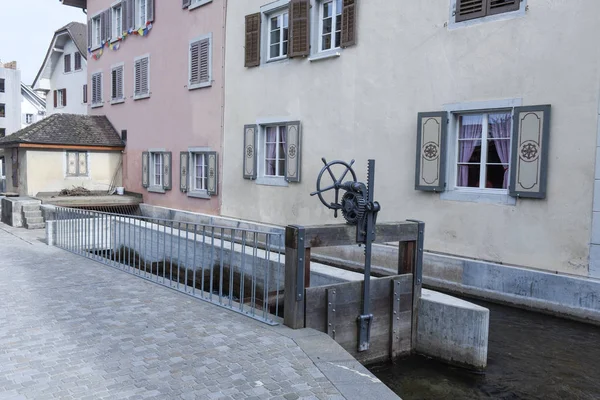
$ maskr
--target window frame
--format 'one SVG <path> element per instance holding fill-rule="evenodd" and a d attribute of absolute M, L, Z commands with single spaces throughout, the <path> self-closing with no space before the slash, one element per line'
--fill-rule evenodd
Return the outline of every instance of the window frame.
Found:
<path fill-rule="evenodd" d="M 457 6 L 457 0 L 452 0 L 450 1 L 448 30 L 452 30 L 489 22 L 506 20 L 524 17 L 526 14 L 528 6 L 528 0 L 520 0 L 519 10 L 511 11 L 487 15 L 456 22 Z"/>
<path fill-rule="evenodd" d="M 123 3 L 120 1 L 112 4 L 111 7 L 111 31 L 112 29 L 111 36 L 111 42 L 113 43 L 119 40 L 119 39 L 123 34 L 124 29 L 123 28 L 124 24 L 123 23 Z M 120 24 L 117 24 L 117 17 L 116 13 L 117 9 L 120 14 Z"/>
<path fill-rule="evenodd" d="M 339 11 L 340 18 L 340 22 L 341 22 L 343 7 L 343 0 L 319 0 L 318 3 L 318 14 L 317 12 L 318 19 L 317 50 L 317 54 L 340 51 L 341 47 L 339 46 L 335 46 L 335 35 L 337 32 L 337 23 L 336 19 L 338 14 L 337 5 L 337 1 L 341 1 L 341 8 Z M 334 5 L 332 13 L 332 29 L 330 34 L 332 35 L 331 47 L 327 49 L 323 49 L 323 44 L 322 40 L 323 34 L 323 25 L 324 5 L 327 3 L 331 3 Z M 342 32 L 340 23 L 340 46 L 341 44 L 341 36 Z"/>
<path fill-rule="evenodd" d="M 92 74 L 91 85 L 92 83 L 91 94 L 91 107 L 93 108 L 102 107 L 103 105 L 103 72 L 101 71 L 97 71 Z M 99 76 L 100 82 L 99 102 L 94 102 L 95 85 L 93 84 L 94 76 Z"/>
<path fill-rule="evenodd" d="M 134 58 L 133 65 L 133 99 L 138 100 L 142 99 L 149 98 L 151 94 L 151 83 L 150 85 L 151 77 L 151 61 L 150 54 L 146 54 Z M 137 82 L 136 71 L 136 63 L 140 60 L 144 60 L 142 59 L 147 58 L 148 62 L 147 75 L 147 82 L 148 84 L 147 93 L 139 95 L 136 95 L 136 86 Z"/>
<path fill-rule="evenodd" d="M 25 122 L 26 124 L 30 124 L 33 123 L 34 114 L 26 113 L 25 116 Z"/>
<path fill-rule="evenodd" d="M 135 0 L 134 21 L 134 27 L 137 31 L 137 29 L 146 27 L 148 22 L 148 0 Z M 142 5 L 144 5 L 143 23 L 141 18 L 142 16 Z"/>
<path fill-rule="evenodd" d="M 289 7 L 279 8 L 273 11 L 264 14 L 267 22 L 265 25 L 266 27 L 266 58 L 267 62 L 272 62 L 287 59 L 290 50 L 289 43 Z M 271 38 L 271 20 L 276 17 L 281 20 L 280 24 L 279 47 L 279 55 L 271 58 L 271 45 L 272 47 Z M 284 29 L 283 22 L 284 20 L 283 15 L 287 15 L 287 21 L 288 39 L 284 41 Z M 287 44 L 287 52 L 283 55 L 283 47 L 285 41 Z"/>
<path fill-rule="evenodd" d="M 0 103 L 0 110 L 2 110 L 2 112 L 0 114 L 0 118 L 6 118 L 6 104 L 4 103 Z"/>
<path fill-rule="evenodd" d="M 0 128 L 0 138 L 6 137 L 6 128 Z"/>
<path fill-rule="evenodd" d="M 191 0 L 188 10 L 192 10 L 200 7 L 207 4 L 212 2 L 212 0 Z"/>
<path fill-rule="evenodd" d="M 210 33 L 205 35 L 199 36 L 189 41 L 188 54 L 188 90 L 190 90 L 212 86 L 213 76 L 212 77 L 213 68 L 212 70 L 213 58 L 213 42 L 212 33 Z M 195 84 L 191 84 L 192 70 L 192 55 L 191 46 L 195 43 L 203 41 L 203 40 L 208 39 L 209 43 L 209 50 L 208 73 L 208 82 L 204 82 Z"/>
<path fill-rule="evenodd" d="M 5 93 L 5 78 L 0 78 L 0 93 Z"/>
<path fill-rule="evenodd" d="M 266 142 L 267 128 L 275 126 L 280 127 L 286 127 L 286 142 L 287 140 L 287 124 L 292 121 L 282 120 L 273 121 L 269 120 L 267 121 L 257 123 L 258 130 L 257 134 L 258 136 L 257 141 L 256 154 L 257 160 L 256 164 L 257 172 L 255 182 L 260 185 L 275 186 L 282 186 L 287 187 L 288 183 L 285 178 L 285 170 L 283 171 L 281 176 L 265 175 L 266 163 Z M 283 159 L 285 162 L 285 157 Z"/>
<path fill-rule="evenodd" d="M 90 164 L 89 160 L 90 156 L 88 151 L 72 150 L 66 150 L 64 159 L 65 161 L 65 177 L 70 178 L 88 178 L 91 176 L 90 171 Z M 77 162 L 76 165 L 76 174 L 70 174 L 68 170 L 69 154 L 71 153 L 75 153 Z M 86 174 L 81 174 L 79 170 L 79 160 L 80 154 L 85 154 L 86 166 Z"/>
<path fill-rule="evenodd" d="M 83 64 L 82 60 L 83 58 L 80 52 L 78 51 L 74 53 L 73 52 L 73 57 L 74 61 L 73 70 L 74 72 L 83 70 Z M 79 68 L 77 68 L 78 62 L 77 64 L 77 60 L 79 60 Z"/>
<path fill-rule="evenodd" d="M 71 58 L 71 53 L 67 53 L 63 55 L 63 72 L 64 74 L 68 74 L 73 72 L 72 65 L 72 60 L 71 62 L 72 56 Z M 68 59 L 68 63 L 67 61 Z"/>
<path fill-rule="evenodd" d="M 65 98 L 66 100 L 66 89 L 62 88 L 64 89 L 57 89 L 57 109 L 66 107 Z"/>
<path fill-rule="evenodd" d="M 102 44 L 102 35 L 101 12 L 91 17 L 92 29 L 91 28 L 92 36 L 91 43 L 92 47 L 92 51 L 100 48 Z"/>
<path fill-rule="evenodd" d="M 111 66 L 111 79 L 110 83 L 111 97 L 111 104 L 119 104 L 125 102 L 125 73 L 124 62 L 120 62 L 122 63 L 115 64 Z M 122 97 L 118 98 L 119 97 L 114 97 L 113 88 L 113 73 L 119 69 L 121 69 L 121 89 Z"/>
<path fill-rule="evenodd" d="M 149 175 L 148 190 L 150 191 L 164 193 L 165 191 L 163 186 L 164 184 L 164 155 L 165 151 L 148 151 L 149 159 Z M 156 171 L 156 162 L 155 157 L 159 157 L 160 172 L 157 176 Z M 155 179 L 158 175 L 160 178 L 160 182 L 157 184 Z"/>

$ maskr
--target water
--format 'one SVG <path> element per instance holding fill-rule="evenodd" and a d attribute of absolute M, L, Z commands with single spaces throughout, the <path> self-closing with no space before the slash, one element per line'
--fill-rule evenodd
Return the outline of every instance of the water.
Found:
<path fill-rule="evenodd" d="M 374 374 L 405 400 L 446 399 L 485 399 L 596 400 L 600 399 L 600 327 L 580 323 L 531 312 L 471 299 L 464 299 L 490 309 L 490 326 L 487 370 L 482 375 L 450 366 L 425 357 L 413 356 L 398 361 L 394 364 L 384 364 L 368 367 Z"/>

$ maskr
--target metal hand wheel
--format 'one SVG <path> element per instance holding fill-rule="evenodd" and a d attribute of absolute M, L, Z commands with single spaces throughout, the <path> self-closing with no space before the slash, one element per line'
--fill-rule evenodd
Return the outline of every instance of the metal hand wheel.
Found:
<path fill-rule="evenodd" d="M 322 160 L 325 165 L 320 172 L 316 184 L 316 191 L 309 194 L 312 196 L 317 195 L 322 203 L 327 207 L 334 210 L 334 215 L 337 219 L 337 210 L 343 208 L 339 201 L 339 191 L 347 174 L 350 172 L 352 176 L 353 182 L 357 182 L 356 174 L 352 167 L 355 161 L 353 159 L 349 164 L 343 161 L 337 160 L 328 163 L 324 157 Z M 338 180 L 330 167 L 335 165 L 343 165 L 346 169 Z M 322 194 L 331 190 L 335 190 L 335 201 L 332 203 L 327 203 Z M 324 188 L 321 186 L 323 175 L 327 171 L 333 182 L 333 184 Z"/>

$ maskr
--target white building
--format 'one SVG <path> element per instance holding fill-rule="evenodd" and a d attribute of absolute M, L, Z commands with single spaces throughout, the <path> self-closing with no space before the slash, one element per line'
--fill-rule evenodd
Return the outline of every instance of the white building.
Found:
<path fill-rule="evenodd" d="M 42 65 L 32 85 L 33 91 L 46 93 L 47 114 L 51 115 L 56 113 L 87 114 L 88 93 L 87 88 L 87 52 L 86 48 L 87 38 L 86 24 L 71 22 L 55 32 Z"/>
<path fill-rule="evenodd" d="M 21 128 L 21 73 L 17 68 L 16 62 L 14 62 L 4 64 L 0 64 L 0 138 L 13 133 Z"/>
<path fill-rule="evenodd" d="M 41 120 L 46 116 L 46 102 L 42 97 L 32 90 L 32 88 L 22 83 L 21 84 L 21 129 Z"/>

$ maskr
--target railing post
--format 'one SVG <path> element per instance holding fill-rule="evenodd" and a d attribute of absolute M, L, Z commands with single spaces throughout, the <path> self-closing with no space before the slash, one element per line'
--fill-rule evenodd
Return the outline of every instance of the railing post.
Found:
<path fill-rule="evenodd" d="M 310 258 L 305 261 L 305 232 L 303 227 L 299 226 L 287 226 L 285 240 L 285 287 L 284 310 L 284 324 L 293 329 L 297 329 L 304 328 L 305 322 L 305 263 L 310 262 Z"/>
<path fill-rule="evenodd" d="M 417 220 L 408 220 L 408 221 L 417 223 L 417 240 L 415 241 L 413 259 L 413 292 L 412 311 L 411 346 L 412 350 L 416 349 L 417 337 L 418 317 L 422 286 L 423 255 L 424 245 L 424 237 L 425 223 Z"/>

